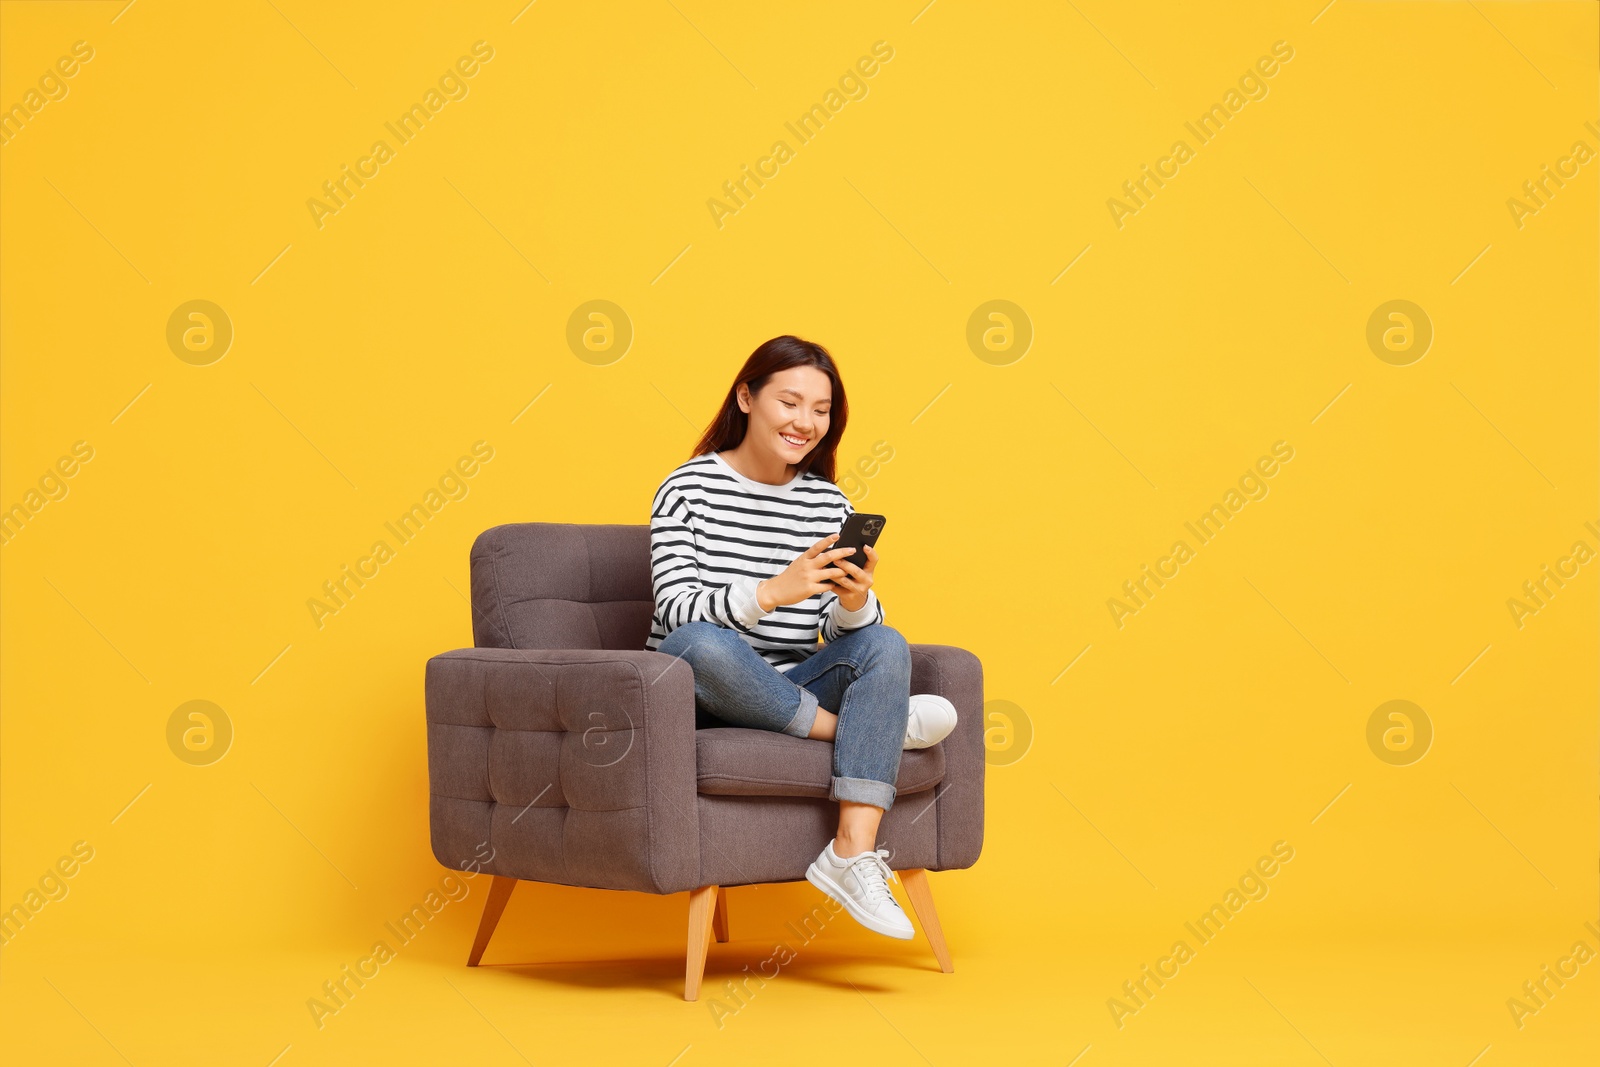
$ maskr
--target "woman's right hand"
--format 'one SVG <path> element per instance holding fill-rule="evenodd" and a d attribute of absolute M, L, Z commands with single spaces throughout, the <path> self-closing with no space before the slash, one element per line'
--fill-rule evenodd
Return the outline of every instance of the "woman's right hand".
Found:
<path fill-rule="evenodd" d="M 837 560 L 854 554 L 853 548 L 827 549 L 841 535 L 834 533 L 820 540 L 798 556 L 779 574 L 758 584 L 756 588 L 757 601 L 764 612 L 769 612 L 778 606 L 799 603 L 817 594 L 836 588 L 832 583 L 832 579 L 844 576 L 845 572 L 832 564 Z"/>

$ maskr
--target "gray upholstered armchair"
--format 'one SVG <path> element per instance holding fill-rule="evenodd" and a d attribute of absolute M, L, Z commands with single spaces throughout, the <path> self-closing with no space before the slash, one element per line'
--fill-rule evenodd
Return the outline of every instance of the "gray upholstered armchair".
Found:
<path fill-rule="evenodd" d="M 759 730 L 727 727 L 697 729 L 692 669 L 678 658 L 643 650 L 653 609 L 648 526 L 529 523 L 497 526 L 479 535 L 470 553 L 474 648 L 445 652 L 427 662 L 425 687 L 432 848 L 438 861 L 455 871 L 471 867 L 493 877 L 468 966 L 477 965 L 518 880 L 690 896 L 685 998 L 697 1000 L 710 937 L 728 941 L 728 886 L 797 881 L 834 833 L 838 805 L 826 799 L 831 772 L 832 743 Z M 943 971 L 952 970 L 925 872 L 970 867 L 979 857 L 983 839 L 985 764 L 981 663 L 972 653 L 955 647 L 912 643 L 912 691 L 944 694 L 961 717 L 956 731 L 937 746 L 903 753 L 895 803 L 881 823 L 880 837 Z"/>

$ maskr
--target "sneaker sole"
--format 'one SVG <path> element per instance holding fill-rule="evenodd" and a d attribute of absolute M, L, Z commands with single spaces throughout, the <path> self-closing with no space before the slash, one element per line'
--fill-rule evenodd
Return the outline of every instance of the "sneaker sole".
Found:
<path fill-rule="evenodd" d="M 806 879 L 826 895 L 842 905 L 854 920 L 865 928 L 882 935 L 898 939 L 912 940 L 916 934 L 913 928 L 903 932 L 890 928 L 863 910 L 846 891 L 817 866 L 815 860 L 807 870 Z"/>

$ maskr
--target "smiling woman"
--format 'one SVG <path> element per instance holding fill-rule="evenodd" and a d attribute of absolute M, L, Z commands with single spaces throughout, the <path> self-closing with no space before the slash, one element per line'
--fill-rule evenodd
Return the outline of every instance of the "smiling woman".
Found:
<path fill-rule="evenodd" d="M 835 363 L 822 347 L 788 335 L 766 342 L 746 361 L 715 419 L 699 440 L 690 459 L 663 480 L 652 509 L 652 558 L 657 608 L 647 649 L 655 649 L 674 629 L 693 621 L 710 621 L 737 629 L 762 660 L 785 672 L 815 652 L 817 640 L 837 638 L 841 630 L 883 621 L 882 610 L 870 588 L 840 605 L 840 591 L 829 580 L 843 571 L 829 568 L 813 587 L 780 604 L 770 583 L 796 556 L 835 534 L 853 509 L 834 480 L 836 448 L 847 421 L 848 406 Z"/>
<path fill-rule="evenodd" d="M 833 770 L 828 798 L 839 802 L 838 832 L 807 871 L 807 879 L 867 928 L 890 937 L 912 938 L 912 927 L 889 887 L 888 850 L 875 848 L 881 816 L 894 804 L 902 750 L 937 745 L 956 725 L 955 707 L 942 696 L 910 694 L 911 656 L 906 638 L 884 624 L 885 613 L 872 588 L 878 553 L 867 546 L 865 567 L 848 561 L 854 548 L 831 548 L 853 507 L 834 479 L 836 451 L 848 413 L 843 380 L 830 353 L 815 343 L 786 334 L 759 345 L 738 372 L 720 410 L 688 459 L 665 477 L 653 499 L 650 524 L 651 570 L 655 607 L 646 648 L 686 660 L 693 670 L 698 728 L 745 727 L 833 743 Z"/>

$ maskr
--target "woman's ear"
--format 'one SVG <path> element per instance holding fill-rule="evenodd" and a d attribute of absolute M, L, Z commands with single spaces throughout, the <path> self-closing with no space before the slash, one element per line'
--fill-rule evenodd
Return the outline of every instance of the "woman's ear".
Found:
<path fill-rule="evenodd" d="M 736 399 L 742 412 L 748 414 L 750 411 L 750 393 L 747 383 L 741 382 L 736 387 Z"/>

